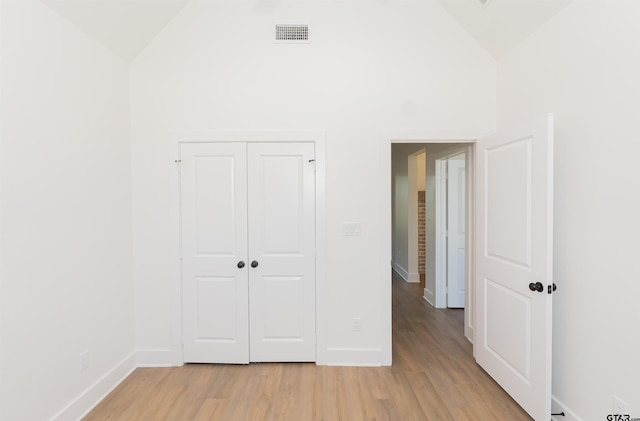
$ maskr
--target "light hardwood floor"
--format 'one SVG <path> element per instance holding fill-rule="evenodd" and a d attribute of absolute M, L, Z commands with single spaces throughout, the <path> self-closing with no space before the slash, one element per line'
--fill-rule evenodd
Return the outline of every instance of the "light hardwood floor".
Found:
<path fill-rule="evenodd" d="M 311 363 L 267 363 L 244 366 L 193 364 L 171 368 L 138 368 L 88 415 L 84 420 L 287 420 L 296 421 L 319 420 L 511 420 L 531 420 L 528 415 L 473 361 L 471 344 L 463 337 L 463 310 L 436 310 L 422 299 L 420 284 L 408 284 L 394 276 L 393 285 L 393 367 L 375 368 L 317 366 Z"/>

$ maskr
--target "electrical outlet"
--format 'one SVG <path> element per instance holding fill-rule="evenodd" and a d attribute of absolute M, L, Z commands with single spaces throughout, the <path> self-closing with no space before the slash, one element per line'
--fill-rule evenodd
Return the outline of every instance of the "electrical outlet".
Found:
<path fill-rule="evenodd" d="M 82 353 L 81 353 L 79 357 L 80 363 L 80 370 L 81 372 L 86 370 L 88 368 L 89 364 L 89 353 L 90 352 L 86 351 Z"/>
<path fill-rule="evenodd" d="M 352 320 L 352 329 L 354 332 L 358 332 L 362 330 L 362 322 L 360 318 L 358 317 L 354 317 Z"/>
<path fill-rule="evenodd" d="M 628 406 L 626 403 L 616 396 L 613 396 L 612 402 L 612 406 L 613 414 L 618 415 L 622 415 L 629 414 Z"/>

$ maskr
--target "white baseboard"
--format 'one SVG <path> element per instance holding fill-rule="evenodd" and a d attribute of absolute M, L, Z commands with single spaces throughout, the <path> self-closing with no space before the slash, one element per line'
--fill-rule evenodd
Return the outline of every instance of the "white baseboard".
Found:
<path fill-rule="evenodd" d="M 582 421 L 582 419 L 577 416 L 574 412 L 567 408 L 564 404 L 554 397 L 552 397 L 552 404 L 551 406 L 553 414 L 560 413 L 564 412 L 564 416 L 553 416 L 550 418 L 554 421 Z"/>
<path fill-rule="evenodd" d="M 420 274 L 418 273 L 408 273 L 408 277 L 406 281 L 409 283 L 419 283 L 420 281 Z"/>
<path fill-rule="evenodd" d="M 393 262 L 392 265 L 393 270 L 404 280 L 408 283 L 409 275 L 409 274 L 407 270 L 395 262 Z"/>
<path fill-rule="evenodd" d="M 383 366 L 382 351 L 380 348 L 328 348 L 326 352 L 327 361 L 325 365 L 334 366 L 353 366 L 376 367 Z"/>
<path fill-rule="evenodd" d="M 423 296 L 426 301 L 430 304 L 435 307 L 435 295 L 433 292 L 426 288 L 424 288 L 424 294 Z"/>
<path fill-rule="evenodd" d="M 133 352 L 114 367 L 92 385 L 83 392 L 56 415 L 51 419 L 54 421 L 79 420 L 87 414 L 127 377 L 136 369 L 136 353 Z"/>
<path fill-rule="evenodd" d="M 170 367 L 183 365 L 183 363 L 177 355 L 175 351 L 170 349 L 142 349 L 137 351 L 137 367 Z"/>
<path fill-rule="evenodd" d="M 51 421 L 76 421 L 81 419 L 86 415 L 138 367 L 169 367 L 183 364 L 176 362 L 176 352 L 170 349 L 147 349 L 133 352 L 114 367 L 53 417 Z M 360 366 L 377 367 L 387 365 L 383 363 L 382 349 L 378 348 L 327 348 L 326 353 L 326 365 L 333 366 Z"/>

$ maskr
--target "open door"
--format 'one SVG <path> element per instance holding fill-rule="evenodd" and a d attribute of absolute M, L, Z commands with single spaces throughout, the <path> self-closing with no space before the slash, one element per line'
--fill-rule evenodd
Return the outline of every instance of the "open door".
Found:
<path fill-rule="evenodd" d="M 477 229 L 476 258 L 476 334 L 474 351 L 477 362 L 536 420 L 550 420 L 551 404 L 552 295 L 553 291 L 552 267 L 553 199 L 553 115 L 548 115 L 523 126 L 506 127 L 498 133 L 478 141 L 476 149 L 476 225 Z"/>
<path fill-rule="evenodd" d="M 466 194 L 465 153 L 447 159 L 447 166 L 448 179 L 447 186 L 447 308 L 465 308 L 465 289 L 466 279 L 465 275 L 466 257 L 466 200 Z"/>

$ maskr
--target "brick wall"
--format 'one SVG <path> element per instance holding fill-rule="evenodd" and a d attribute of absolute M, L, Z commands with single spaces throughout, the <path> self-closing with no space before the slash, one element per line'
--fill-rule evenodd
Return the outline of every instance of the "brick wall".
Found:
<path fill-rule="evenodd" d="M 418 261 L 418 270 L 420 275 L 425 274 L 425 258 L 426 256 L 425 247 L 425 192 L 424 191 L 419 191 L 418 194 Z"/>

